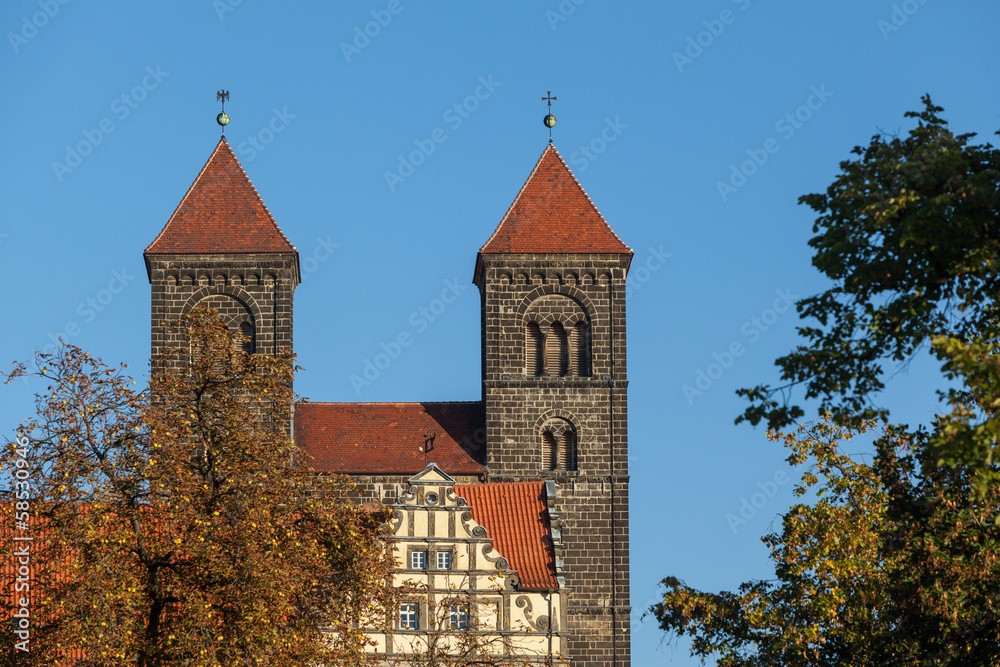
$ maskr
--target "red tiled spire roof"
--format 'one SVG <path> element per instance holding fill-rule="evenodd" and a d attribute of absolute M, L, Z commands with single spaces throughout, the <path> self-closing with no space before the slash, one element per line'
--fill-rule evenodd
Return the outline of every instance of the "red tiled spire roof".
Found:
<path fill-rule="evenodd" d="M 345 474 L 416 474 L 425 469 L 428 463 L 433 462 L 450 474 L 485 474 L 486 468 L 484 464 L 485 414 L 482 402 L 456 402 L 442 403 L 424 402 L 420 403 L 296 403 L 294 418 L 294 438 L 297 446 L 307 454 L 308 464 L 318 471 Z"/>
<path fill-rule="evenodd" d="M 487 537 L 493 538 L 494 549 L 507 559 L 511 569 L 518 571 L 521 589 L 554 589 L 558 588 L 544 481 L 465 485 L 454 485 L 454 492 L 468 502 L 474 520 L 487 529 Z"/>
<path fill-rule="evenodd" d="M 570 170 L 554 146 L 548 144 L 525 183 L 493 234 L 480 250 L 480 254 L 585 253 L 607 253 L 632 254 L 632 250 L 615 234 Z"/>
<path fill-rule="evenodd" d="M 226 141 L 223 137 L 161 232 L 144 253 L 151 254 L 294 253 L 296 249 L 283 234 Z"/>

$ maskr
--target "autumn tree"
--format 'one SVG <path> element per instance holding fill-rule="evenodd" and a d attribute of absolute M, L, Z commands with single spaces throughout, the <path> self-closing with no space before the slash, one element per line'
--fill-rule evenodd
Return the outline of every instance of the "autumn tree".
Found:
<path fill-rule="evenodd" d="M 736 592 L 709 593 L 693 589 L 674 576 L 663 580 L 665 598 L 651 609 L 663 629 L 675 635 L 692 637 L 692 655 L 716 659 L 721 667 L 862 667 L 1000 665 L 1000 527 L 995 520 L 1000 504 L 1000 488 L 992 487 L 981 497 L 972 491 L 979 471 L 963 463 L 950 468 L 938 467 L 925 443 L 929 435 L 865 422 L 845 427 L 829 419 L 782 435 L 770 433 L 790 449 L 789 462 L 804 469 L 794 494 L 803 499 L 782 516 L 781 530 L 763 537 L 775 566 L 775 579 L 745 582 Z M 852 436 L 876 430 L 876 456 L 868 462 L 844 449 Z M 943 419 L 936 434 L 947 432 Z"/>
<path fill-rule="evenodd" d="M 154 361 L 149 389 L 139 392 L 123 368 L 111 368 L 77 347 L 65 345 L 52 354 L 38 354 L 36 371 L 49 385 L 37 398 L 37 415 L 22 424 L 18 434 L 29 442 L 18 454 L 16 441 L 4 449 L 0 465 L 8 476 L 23 453 L 30 475 L 32 552 L 34 559 L 31 652 L 16 656 L 20 665 L 162 666 L 360 664 L 367 660 L 362 626 L 378 621 L 380 610 L 393 608 L 397 593 L 387 585 L 393 561 L 378 533 L 386 515 L 351 502 L 345 481 L 312 474 L 293 446 L 287 431 L 292 395 L 293 356 L 270 357 L 243 353 L 238 337 L 208 311 L 196 308 L 179 323 L 185 344 Z M 18 365 L 7 380 L 30 372 Z M 3 558 L 10 558 L 10 541 L 5 541 Z"/>

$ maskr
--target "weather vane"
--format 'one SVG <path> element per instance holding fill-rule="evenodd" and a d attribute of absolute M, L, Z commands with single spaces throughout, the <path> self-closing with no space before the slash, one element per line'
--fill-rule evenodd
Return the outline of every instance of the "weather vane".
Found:
<path fill-rule="evenodd" d="M 217 92 L 217 101 L 221 101 L 222 105 L 222 110 L 217 117 L 217 122 L 222 128 L 223 135 L 224 135 L 225 127 L 229 122 L 229 116 L 225 113 L 224 108 L 225 102 L 229 100 L 230 92 L 225 90 L 221 90 Z"/>
<path fill-rule="evenodd" d="M 556 117 L 551 114 L 551 101 L 557 100 L 557 97 L 551 95 L 551 91 L 547 91 L 547 96 L 542 98 L 542 101 L 547 101 L 548 105 L 548 114 L 544 117 L 543 122 L 549 129 L 549 144 L 552 144 L 552 129 L 556 123 Z"/>

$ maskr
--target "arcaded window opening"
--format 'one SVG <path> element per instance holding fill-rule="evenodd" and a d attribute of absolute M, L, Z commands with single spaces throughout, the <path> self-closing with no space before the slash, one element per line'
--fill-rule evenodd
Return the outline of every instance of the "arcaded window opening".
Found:
<path fill-rule="evenodd" d="M 588 377 L 592 376 L 591 359 L 591 330 L 588 314 L 578 302 L 564 295 L 555 294 L 540 297 L 531 303 L 525 315 L 524 326 L 524 368 L 526 377 Z"/>
<path fill-rule="evenodd" d="M 541 466 L 544 470 L 563 471 L 577 470 L 577 443 L 576 432 L 572 424 L 563 418 L 556 418 L 548 421 L 542 426 L 540 436 Z"/>

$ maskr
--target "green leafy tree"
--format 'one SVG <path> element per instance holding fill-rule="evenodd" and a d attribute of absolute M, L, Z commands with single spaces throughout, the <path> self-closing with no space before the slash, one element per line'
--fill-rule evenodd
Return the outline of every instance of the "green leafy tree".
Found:
<path fill-rule="evenodd" d="M 1000 467 L 996 461 L 1000 439 L 1000 330 L 997 325 L 998 255 L 1000 236 L 1000 152 L 987 145 L 971 145 L 972 134 L 954 135 L 940 116 L 942 110 L 925 97 L 925 110 L 906 114 L 918 123 L 905 139 L 876 135 L 867 148 L 857 147 L 826 194 L 809 195 L 799 200 L 817 211 L 814 264 L 835 282 L 830 290 L 799 302 L 799 316 L 813 323 L 799 329 L 805 344 L 777 361 L 783 384 L 740 390 L 752 402 L 739 419 L 785 429 L 806 413 L 788 397 L 801 384 L 807 401 L 818 399 L 823 422 L 780 437 L 791 450 L 790 464 L 807 465 L 795 493 L 803 499 L 784 514 L 781 531 L 763 537 L 775 565 L 775 580 L 746 582 L 736 592 L 708 593 L 691 588 L 675 577 L 666 578 L 664 601 L 651 609 L 665 631 L 692 637 L 692 653 L 729 667 L 764 666 L 1000 665 Z M 941 396 L 950 407 L 927 428 L 882 425 L 870 464 L 844 453 L 841 443 L 887 419 L 889 412 L 876 403 L 891 362 L 904 363 L 928 344 L 943 364 Z"/>
<path fill-rule="evenodd" d="M 904 138 L 876 134 L 867 146 L 852 149 L 857 157 L 840 163 L 840 172 L 825 193 L 802 196 L 799 201 L 816 211 L 813 265 L 834 282 L 828 291 L 799 301 L 798 310 L 806 325 L 799 329 L 804 343 L 776 361 L 782 383 L 739 390 L 751 403 L 737 421 L 764 422 L 771 428 L 785 428 L 806 413 L 790 399 L 793 388 L 804 389 L 804 399 L 819 399 L 820 412 L 829 412 L 837 419 L 861 420 L 888 415 L 876 402 L 891 367 L 907 361 L 936 337 L 950 337 L 965 343 L 997 341 L 999 331 L 997 317 L 1000 276 L 1000 151 L 987 144 L 973 144 L 974 134 L 954 134 L 927 95 L 922 111 L 906 113 L 918 123 Z"/>
<path fill-rule="evenodd" d="M 4 449 L 0 463 L 7 474 L 23 464 L 29 471 L 33 572 L 31 652 L 14 655 L 18 665 L 187 666 L 360 664 L 368 661 L 362 626 L 377 621 L 379 610 L 393 608 L 398 592 L 387 585 L 393 561 L 378 531 L 386 516 L 350 501 L 350 488 L 341 480 L 313 475 L 287 436 L 293 366 L 291 354 L 274 358 L 243 353 L 236 335 L 208 311 L 196 308 L 179 323 L 188 344 L 155 361 L 149 391 L 138 392 L 122 368 L 111 368 L 74 346 L 65 345 L 52 355 L 39 355 L 37 372 L 49 385 L 38 398 L 37 416 L 21 424 L 19 441 Z M 11 540 L 4 540 L 2 558 L 11 559 Z M 7 379 L 29 372 L 19 365 Z"/>

